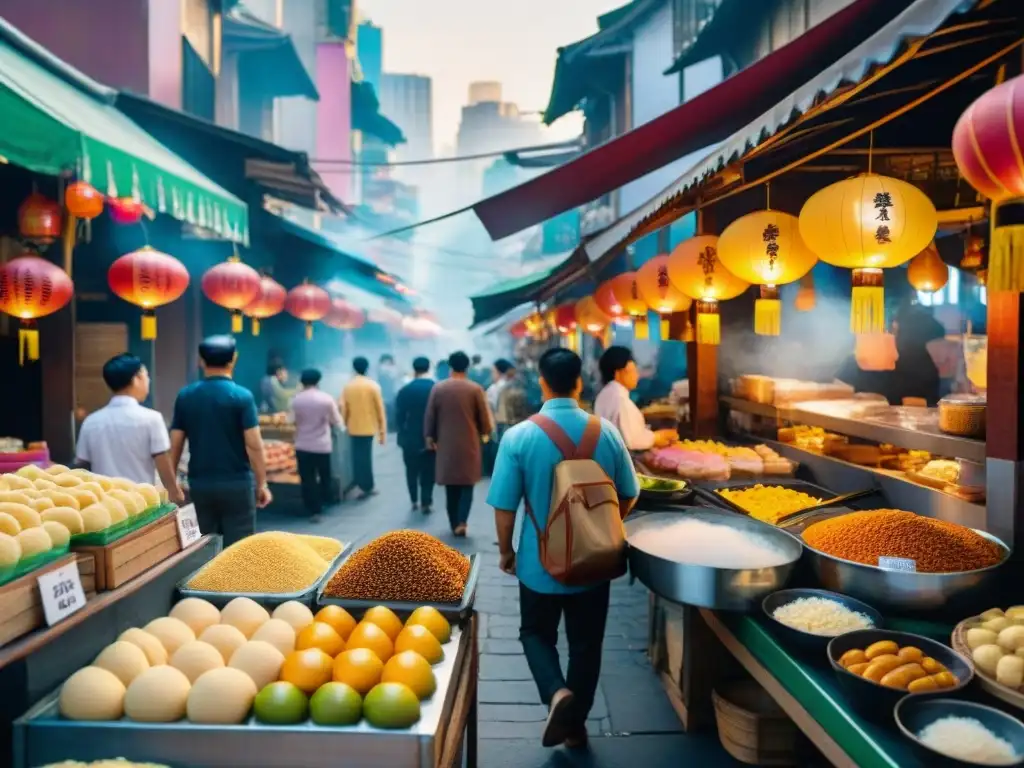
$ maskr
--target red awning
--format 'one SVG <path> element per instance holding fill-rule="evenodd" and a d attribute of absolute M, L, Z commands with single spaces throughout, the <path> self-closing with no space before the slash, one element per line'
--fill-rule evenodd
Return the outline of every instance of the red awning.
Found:
<path fill-rule="evenodd" d="M 911 0 L 857 0 L 779 49 L 688 102 L 548 172 L 475 204 L 473 209 L 493 240 L 498 240 L 613 191 L 688 154 L 726 138 L 756 116 L 771 108 L 814 74 L 830 66 L 903 10 Z"/>

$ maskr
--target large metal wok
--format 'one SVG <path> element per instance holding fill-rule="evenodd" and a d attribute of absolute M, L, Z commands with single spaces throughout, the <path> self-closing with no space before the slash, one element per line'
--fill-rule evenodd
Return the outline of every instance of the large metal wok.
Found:
<path fill-rule="evenodd" d="M 735 513 L 704 508 L 681 508 L 675 512 L 656 512 L 632 516 L 625 521 L 629 560 L 631 573 L 657 595 L 675 602 L 713 609 L 744 611 L 758 607 L 766 595 L 784 587 L 803 551 L 803 546 L 798 539 L 774 527 Z M 683 563 L 652 554 L 633 544 L 634 537 L 647 526 L 662 527 L 668 522 L 694 519 L 753 533 L 767 540 L 788 559 L 784 564 L 772 567 L 752 569 L 729 569 Z"/>

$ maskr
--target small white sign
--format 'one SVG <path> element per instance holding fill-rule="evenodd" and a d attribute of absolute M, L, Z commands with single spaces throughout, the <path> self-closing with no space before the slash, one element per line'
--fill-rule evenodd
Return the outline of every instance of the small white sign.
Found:
<path fill-rule="evenodd" d="M 200 539 L 202 535 L 198 522 L 197 516 L 194 504 L 190 504 L 178 508 L 176 516 L 179 538 L 182 548 L 186 548 Z"/>
<path fill-rule="evenodd" d="M 912 559 L 895 557 L 879 557 L 877 565 L 881 568 L 910 572 L 916 572 L 916 561 Z"/>
<path fill-rule="evenodd" d="M 85 606 L 86 599 L 76 561 L 39 576 L 37 580 L 41 595 L 46 622 L 51 627 Z"/>

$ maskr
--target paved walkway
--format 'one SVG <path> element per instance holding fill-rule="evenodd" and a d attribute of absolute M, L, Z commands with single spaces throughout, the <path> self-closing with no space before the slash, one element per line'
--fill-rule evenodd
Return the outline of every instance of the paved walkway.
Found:
<path fill-rule="evenodd" d="M 368 540 L 389 530 L 415 528 L 429 532 L 469 553 L 479 553 L 484 559 L 475 607 L 481 613 L 480 716 L 480 764 L 482 768 L 544 768 L 579 766 L 618 768 L 632 764 L 646 768 L 676 768 L 680 765 L 733 765 L 713 735 L 692 737 L 683 733 L 678 719 L 646 657 L 648 593 L 640 583 L 630 586 L 625 578 L 613 584 L 610 613 L 605 636 L 601 684 L 588 726 L 591 737 L 591 755 L 574 755 L 560 748 L 551 750 L 540 747 L 540 736 L 547 709 L 541 704 L 518 639 L 518 582 L 498 569 L 492 509 L 485 505 L 486 481 L 477 487 L 467 538 L 459 542 L 450 535 L 443 506 L 443 490 L 438 488 L 435 511 L 429 518 L 410 510 L 399 449 L 392 445 L 376 451 L 375 472 L 380 494 L 364 502 L 352 502 L 331 510 L 320 524 L 311 525 L 297 511 L 295 516 L 266 513 L 259 519 L 259 529 L 300 530 L 351 540 Z"/>

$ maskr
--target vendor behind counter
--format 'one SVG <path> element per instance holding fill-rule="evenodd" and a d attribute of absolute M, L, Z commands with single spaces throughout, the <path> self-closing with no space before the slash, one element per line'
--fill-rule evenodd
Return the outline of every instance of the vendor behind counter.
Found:
<path fill-rule="evenodd" d="M 929 342 L 945 337 L 945 329 L 933 316 L 929 309 L 916 304 L 904 304 L 897 312 L 893 325 L 897 357 L 891 370 L 867 370 L 858 362 L 856 354 L 850 355 L 837 370 L 836 378 L 853 387 L 858 392 L 867 392 L 882 395 L 891 405 L 901 405 L 906 398 L 919 398 L 925 400 L 929 406 L 935 406 L 941 395 L 941 382 L 938 369 L 928 349 Z"/>

